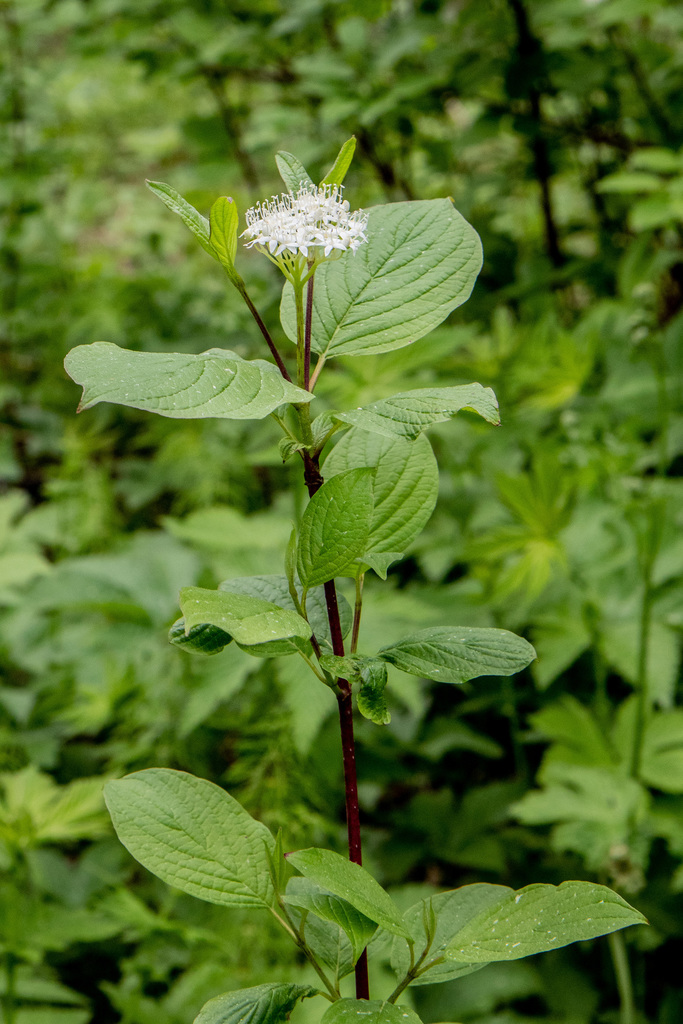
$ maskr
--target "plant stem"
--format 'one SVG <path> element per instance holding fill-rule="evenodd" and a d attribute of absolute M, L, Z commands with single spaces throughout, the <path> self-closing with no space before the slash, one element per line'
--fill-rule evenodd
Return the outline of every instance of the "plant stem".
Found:
<path fill-rule="evenodd" d="M 423 972 L 420 968 L 426 958 L 431 947 L 431 941 L 425 949 L 419 958 L 416 963 L 412 963 L 410 968 L 402 980 L 388 998 L 386 1002 L 395 1003 L 398 998 L 413 980 Z M 414 957 L 413 948 L 410 949 L 411 957 L 412 961 Z"/>
<path fill-rule="evenodd" d="M 362 852 L 357 785 L 353 715 L 352 690 L 348 680 L 341 678 L 337 682 L 339 692 L 337 696 L 339 713 L 344 777 L 349 860 L 362 865 Z M 308 353 L 308 365 L 305 354 L 307 332 L 310 346 L 310 322 L 308 314 L 304 325 L 302 286 L 294 284 L 297 318 L 297 382 L 301 387 L 304 378 L 310 368 L 310 347 Z M 324 583 L 324 589 L 333 653 L 338 656 L 344 656 L 344 646 L 335 583 L 333 579 Z M 304 478 L 311 498 L 323 484 L 317 457 L 304 452 Z M 356 999 L 369 999 L 369 989 L 367 952 L 363 951 L 355 967 Z M 310 410 L 307 406 L 296 406 L 303 432 L 307 427 L 310 435 Z M 309 284 L 308 298 L 312 304 L 312 277 Z"/>
<path fill-rule="evenodd" d="M 311 350 L 312 317 L 313 307 L 313 297 L 314 277 L 312 274 L 309 279 L 307 287 L 306 306 L 304 337 L 304 390 L 310 390 L 310 372 Z M 309 269 L 312 265 L 312 260 L 309 264 Z"/>
<path fill-rule="evenodd" d="M 360 574 L 356 579 L 355 583 L 356 587 L 354 613 L 350 653 L 355 654 L 357 650 L 362 609 L 364 574 Z"/>
<path fill-rule="evenodd" d="M 306 942 L 301 932 L 296 929 L 288 915 L 286 909 L 280 900 L 280 905 L 286 917 L 283 917 L 271 907 L 270 911 L 283 928 L 287 931 L 297 946 L 304 954 L 309 961 L 324 984 L 330 995 L 325 998 L 330 998 L 331 1002 L 340 999 L 340 994 L 327 977 L 325 973 L 318 963 L 312 951 Z"/>
<path fill-rule="evenodd" d="M 240 278 L 234 282 L 256 322 L 271 352 L 282 375 L 290 384 L 292 380 L 267 328 L 248 294 L 243 281 Z"/>
<path fill-rule="evenodd" d="M 321 355 L 319 358 L 314 371 L 311 377 L 309 386 L 309 390 L 313 391 L 319 375 L 325 363 L 325 356 Z"/>
<path fill-rule="evenodd" d="M 294 291 L 297 327 L 297 386 L 304 388 L 305 343 L 304 310 L 303 295 L 303 287 L 299 279 L 292 282 Z"/>
<path fill-rule="evenodd" d="M 636 1014 L 630 968 L 624 939 L 622 932 L 614 932 L 608 935 L 608 941 L 616 978 L 620 1001 L 620 1024 L 636 1024 Z"/>

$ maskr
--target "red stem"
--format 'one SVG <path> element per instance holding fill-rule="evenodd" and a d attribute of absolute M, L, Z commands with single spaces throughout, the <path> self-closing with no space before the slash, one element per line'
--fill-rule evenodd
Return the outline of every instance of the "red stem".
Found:
<path fill-rule="evenodd" d="M 362 852 L 356 769 L 352 693 L 349 681 L 340 678 L 337 682 L 339 687 L 338 702 L 344 776 L 349 859 L 358 865 L 362 865 Z M 344 646 L 335 583 L 332 579 L 324 584 L 328 618 L 334 655 L 344 656 Z M 369 1000 L 369 988 L 367 951 L 363 951 L 355 966 L 356 998 Z M 323 483 L 317 464 L 309 455 L 305 473 L 310 497 L 316 492 Z"/>
<path fill-rule="evenodd" d="M 238 288 L 242 296 L 257 324 L 269 348 L 284 379 L 291 383 L 292 379 L 278 351 L 268 330 L 249 296 L 242 281 Z"/>

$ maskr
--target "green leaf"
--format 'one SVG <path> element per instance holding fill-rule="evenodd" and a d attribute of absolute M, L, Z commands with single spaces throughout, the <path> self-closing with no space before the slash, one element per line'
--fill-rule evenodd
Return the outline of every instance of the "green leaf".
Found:
<path fill-rule="evenodd" d="M 231 641 L 232 637 L 221 629 L 209 624 L 203 623 L 195 626 L 186 633 L 184 619 L 181 618 L 174 623 L 169 631 L 169 641 L 180 648 L 195 653 L 201 653 L 207 655 L 213 655 L 221 652 Z"/>
<path fill-rule="evenodd" d="M 683 793 L 683 710 L 677 709 L 654 715 L 647 724 L 643 743 L 640 768 L 640 777 L 648 784 L 666 793 L 679 794 Z"/>
<path fill-rule="evenodd" d="M 356 910 L 351 904 L 326 890 L 308 878 L 294 877 L 288 883 L 285 899 L 286 904 L 309 911 L 323 920 L 331 922 L 342 929 L 351 943 L 353 952 L 353 964 L 356 962 L 377 928 L 377 923 Z"/>
<path fill-rule="evenodd" d="M 301 162 L 293 155 L 285 151 L 281 151 L 276 154 L 275 158 L 278 170 L 285 184 L 287 191 L 296 194 L 302 185 L 314 184 Z"/>
<path fill-rule="evenodd" d="M 260 575 L 248 577 L 239 577 L 226 580 L 219 584 L 219 590 L 235 594 L 242 594 L 260 598 L 296 613 L 296 607 L 289 589 L 289 582 L 285 576 L 273 575 Z M 322 587 L 315 587 L 307 595 L 307 616 L 312 629 L 321 645 L 332 648 L 332 643 L 324 591 Z M 338 593 L 338 604 L 342 636 L 346 637 L 352 626 L 353 613 L 348 602 L 342 595 Z M 266 645 L 258 645 L 264 656 L 273 656 L 277 644 L 283 649 L 276 653 L 293 653 L 301 647 L 298 640 L 273 641 Z M 289 643 L 291 648 L 281 647 Z"/>
<path fill-rule="evenodd" d="M 373 513 L 373 474 L 371 470 L 362 468 L 342 473 L 328 481 L 314 494 L 304 512 L 300 526 L 297 563 L 299 577 L 306 590 L 341 575 L 355 575 L 359 565 L 353 563 L 362 556 L 365 550 Z"/>
<path fill-rule="evenodd" d="M 178 215 L 197 238 L 204 249 L 215 259 L 219 259 L 217 252 L 212 247 L 210 241 L 210 228 L 209 221 L 203 216 L 176 191 L 166 183 L 147 180 L 146 185 L 170 210 Z"/>
<path fill-rule="evenodd" d="M 387 552 L 375 552 L 366 550 L 363 555 L 362 564 L 360 571 L 362 573 L 366 572 L 368 568 L 373 570 L 381 579 L 386 580 L 389 567 L 395 562 L 399 561 L 404 557 L 404 553 L 395 551 Z"/>
<path fill-rule="evenodd" d="M 467 408 L 479 414 L 487 421 L 496 425 L 500 422 L 496 397 L 491 389 L 475 383 L 466 385 L 442 388 L 427 388 L 401 393 L 355 410 L 335 414 L 336 418 L 365 430 L 375 432 L 390 437 L 416 438 L 422 430 L 434 423 L 447 421 L 463 409 Z"/>
<path fill-rule="evenodd" d="M 352 429 L 342 437 L 324 463 L 324 472 L 327 479 L 357 467 L 367 467 L 375 470 L 373 493 L 374 509 L 364 559 L 380 553 L 391 554 L 393 562 L 398 552 L 405 551 L 420 533 L 431 516 L 437 500 L 439 479 L 438 468 L 431 446 L 426 437 L 420 436 L 413 443 L 401 437 L 388 437 L 358 429 Z M 375 563 L 371 567 L 377 571 L 382 569 Z"/>
<path fill-rule="evenodd" d="M 357 698 L 358 709 L 363 716 L 377 724 L 384 725 L 389 723 L 392 717 L 388 708 L 384 691 L 387 683 L 387 667 L 380 659 L 365 659 L 360 667 L 361 686 Z"/>
<path fill-rule="evenodd" d="M 166 417 L 186 419 L 220 418 L 233 419 L 262 419 L 284 403 L 300 403 L 310 401 L 312 396 L 284 379 L 274 365 L 262 360 L 245 360 L 229 350 L 212 349 L 200 354 L 138 352 L 122 349 L 110 343 L 98 342 L 72 349 L 64 363 L 67 372 L 75 382 L 83 386 L 83 395 L 78 411 L 84 411 L 101 402 L 109 402 L 156 413 Z"/>
<path fill-rule="evenodd" d="M 584 881 L 567 881 L 558 887 L 547 884 L 530 885 L 516 893 L 511 891 L 495 905 L 483 911 L 465 925 L 443 951 L 449 959 L 469 963 L 514 960 L 575 942 L 594 938 L 634 924 L 647 923 L 646 919 L 616 893 L 604 886 Z"/>
<path fill-rule="evenodd" d="M 235 270 L 235 262 L 237 247 L 238 212 L 234 201 L 228 197 L 220 197 L 213 205 L 210 212 L 210 243 L 219 260 L 234 281 L 238 276 Z"/>
<path fill-rule="evenodd" d="M 332 1003 L 323 1016 L 320 1024 L 421 1024 L 420 1018 L 406 1006 L 397 1006 L 391 1003 L 374 1000 L 360 1000 L 345 998 Z"/>
<path fill-rule="evenodd" d="M 351 164 L 356 148 L 356 139 L 353 135 L 342 146 L 332 166 L 321 182 L 321 186 L 328 184 L 333 185 L 342 183 Z"/>
<path fill-rule="evenodd" d="M 377 656 L 406 672 L 426 678 L 444 682 L 463 683 L 473 678 L 484 675 L 510 675 L 526 667 L 536 656 L 533 647 L 524 639 L 508 631 L 494 628 L 448 627 L 435 627 L 420 631 L 397 643 L 381 649 Z"/>
<path fill-rule="evenodd" d="M 360 674 L 360 665 L 363 660 L 360 656 L 356 655 L 338 656 L 326 654 L 320 658 L 320 664 L 323 669 L 331 674 L 334 679 L 342 678 L 353 681 L 359 678 Z"/>
<path fill-rule="evenodd" d="M 468 298 L 481 265 L 481 244 L 475 231 L 456 210 L 448 198 L 390 204 L 369 209 L 367 240 L 355 254 L 346 253 L 338 260 L 325 263 L 317 269 L 312 326 L 312 348 L 327 357 L 376 353 L 403 347 L 427 334 Z M 296 341 L 296 316 L 293 288 L 288 283 L 283 290 L 281 318 L 285 332 L 292 341 Z"/>
<path fill-rule="evenodd" d="M 331 851 L 317 848 L 310 848 L 287 855 L 289 862 L 307 878 L 349 903 L 358 911 L 393 934 L 411 937 L 393 900 L 368 872 L 360 866 Z"/>
<path fill-rule="evenodd" d="M 272 904 L 273 893 L 266 850 L 274 848 L 274 840 L 267 827 L 255 820 L 227 793 L 214 784 L 182 772 L 168 769 L 148 769 L 109 783 L 105 786 L 105 799 L 120 841 L 138 861 L 164 881 L 189 894 L 214 904 L 239 906 L 268 907 Z"/>
<path fill-rule="evenodd" d="M 405 913 L 404 919 L 414 936 L 418 953 L 425 948 L 428 939 L 425 927 L 426 916 L 431 910 L 436 922 L 428 956 L 423 965 L 426 973 L 417 977 L 410 985 L 424 985 L 444 982 L 481 969 L 485 963 L 470 964 L 444 960 L 444 954 L 448 945 L 469 921 L 492 906 L 498 906 L 501 900 L 512 892 L 508 887 L 486 883 L 477 883 L 435 895 L 419 901 Z M 408 947 L 402 939 L 394 938 L 391 954 L 391 966 L 399 977 L 404 977 L 410 968 L 410 959 Z M 430 967 L 432 961 L 442 960 Z"/>
<path fill-rule="evenodd" d="M 308 986 L 282 983 L 266 983 L 261 985 L 224 994 L 209 1001 L 203 1008 L 195 1019 L 194 1024 L 282 1024 L 288 1019 L 298 1000 L 315 995 L 317 990 Z"/>
<path fill-rule="evenodd" d="M 316 959 L 331 970 L 335 979 L 342 979 L 354 970 L 354 958 L 352 945 L 342 928 L 332 922 L 318 918 L 317 916 L 293 909 L 292 914 L 297 916 L 301 919 L 305 918 L 305 938 Z"/>
<path fill-rule="evenodd" d="M 259 598 L 243 594 L 237 594 L 189 586 L 180 590 L 180 605 L 185 621 L 185 629 L 189 632 L 194 626 L 208 623 L 226 632 L 242 645 L 260 644 L 291 637 L 300 637 L 306 640 L 311 636 L 311 626 L 295 612 Z"/>

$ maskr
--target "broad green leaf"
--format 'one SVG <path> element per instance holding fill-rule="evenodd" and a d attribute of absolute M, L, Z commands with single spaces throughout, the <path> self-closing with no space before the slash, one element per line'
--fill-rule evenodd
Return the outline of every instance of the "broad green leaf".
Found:
<path fill-rule="evenodd" d="M 146 185 L 171 211 L 177 214 L 194 234 L 204 249 L 215 259 L 219 259 L 217 252 L 212 247 L 210 241 L 210 228 L 209 221 L 203 216 L 174 189 L 166 183 L 147 180 Z"/>
<path fill-rule="evenodd" d="M 231 642 L 232 637 L 221 629 L 209 624 L 203 623 L 192 627 L 188 633 L 185 632 L 185 623 L 183 619 L 178 619 L 169 630 L 169 641 L 180 648 L 190 652 L 211 655 L 219 653 Z"/>
<path fill-rule="evenodd" d="M 405 551 L 423 529 L 432 514 L 438 495 L 438 467 L 430 443 L 424 435 L 411 442 L 404 438 L 383 436 L 360 429 L 352 429 L 342 437 L 324 463 L 324 475 L 329 479 L 352 468 L 366 467 L 375 469 L 373 493 L 374 506 L 367 546 L 364 558 L 379 553 L 394 554 Z"/>
<path fill-rule="evenodd" d="M 266 983 L 261 985 L 224 994 L 209 1001 L 203 1008 L 195 1019 L 194 1024 L 283 1024 L 288 1019 L 298 1000 L 315 995 L 317 990 L 308 986 L 283 983 Z"/>
<path fill-rule="evenodd" d="M 355 254 L 346 253 L 338 260 L 325 263 L 317 270 L 312 327 L 312 348 L 327 357 L 378 353 L 402 347 L 427 334 L 468 298 L 481 265 L 481 244 L 475 231 L 456 210 L 448 198 L 390 204 L 370 209 L 366 241 Z M 292 341 L 296 341 L 296 318 L 293 288 L 288 283 L 283 290 L 281 317 L 284 330 Z"/>
<path fill-rule="evenodd" d="M 355 563 L 365 551 L 373 513 L 373 471 L 362 468 L 342 473 L 328 481 L 314 494 L 304 512 L 300 526 L 297 561 L 299 578 L 306 589 L 323 583 L 341 575 L 354 575 L 358 567 Z"/>
<path fill-rule="evenodd" d="M 358 708 L 362 715 L 378 724 L 388 724 L 391 718 L 384 693 L 387 682 L 387 666 L 380 658 L 369 658 L 354 654 L 345 656 L 324 655 L 320 660 L 321 667 L 336 679 L 343 678 L 351 682 L 360 682 L 360 687 L 357 698 Z"/>
<path fill-rule="evenodd" d="M 616 893 L 604 886 L 584 881 L 567 881 L 557 887 L 549 884 L 530 885 L 516 893 L 511 891 L 494 906 L 487 908 L 467 923 L 453 938 L 443 952 L 448 958 L 459 962 L 478 963 L 517 959 L 563 946 L 573 942 L 591 939 L 634 924 L 647 923 L 646 919 Z"/>
<path fill-rule="evenodd" d="M 328 654 L 324 654 L 320 660 L 320 664 L 323 669 L 331 674 L 334 679 L 342 678 L 353 681 L 359 678 L 360 672 L 360 665 L 363 660 L 361 656 L 355 655 L 339 656 Z"/>
<path fill-rule="evenodd" d="M 234 202 L 230 197 L 220 197 L 213 205 L 210 212 L 210 243 L 217 256 L 231 278 L 235 279 L 237 277 L 234 265 L 237 248 L 238 211 Z"/>
<path fill-rule="evenodd" d="M 83 386 L 83 395 L 77 411 L 84 411 L 101 402 L 109 402 L 156 413 L 166 417 L 186 419 L 199 418 L 262 419 L 284 403 L 300 403 L 310 401 L 312 396 L 284 379 L 274 365 L 262 360 L 245 360 L 229 350 L 212 349 L 200 354 L 138 352 L 122 349 L 111 343 L 97 342 L 72 349 L 64 363 L 67 372 L 75 382 Z"/>
<path fill-rule="evenodd" d="M 335 413 L 336 418 L 360 428 L 390 437 L 416 438 L 429 424 L 447 421 L 463 409 L 471 409 L 489 422 L 497 425 L 500 421 L 496 397 L 491 389 L 474 383 L 466 385 L 442 388 L 427 388 L 401 393 L 349 412 Z"/>
<path fill-rule="evenodd" d="M 308 879 L 349 903 L 358 911 L 391 933 L 410 939 L 410 933 L 403 922 L 400 912 L 389 895 L 364 868 L 331 851 L 317 848 L 310 848 L 287 855 L 290 863 Z"/>
<path fill-rule="evenodd" d="M 444 682 L 463 683 L 473 678 L 484 675 L 508 675 L 516 673 L 528 665 L 536 656 L 533 647 L 524 639 L 508 631 L 494 628 L 450 627 L 435 627 L 420 631 L 397 643 L 381 649 L 377 656 L 406 672 L 426 678 Z"/>
<path fill-rule="evenodd" d="M 290 637 L 300 637 L 307 641 L 311 634 L 311 626 L 295 612 L 257 597 L 195 587 L 181 589 L 179 599 L 185 622 L 185 629 L 189 632 L 195 626 L 208 623 L 219 628 L 243 645 L 261 644 Z"/>
<path fill-rule="evenodd" d="M 295 877 L 290 879 L 286 890 L 285 902 L 300 909 L 309 911 L 322 919 L 330 922 L 341 928 L 350 940 L 353 952 L 353 963 L 356 962 L 377 928 L 377 924 L 354 908 L 351 904 L 326 890 L 307 878 Z"/>
<path fill-rule="evenodd" d="M 219 590 L 235 594 L 243 594 L 259 598 L 295 612 L 296 608 L 289 590 L 289 582 L 285 576 L 271 575 L 262 575 L 247 577 L 239 577 L 226 580 L 219 584 Z M 308 593 L 306 613 L 312 629 L 322 647 L 332 647 L 332 643 L 324 591 L 322 587 L 315 587 Z M 337 597 L 342 634 L 345 638 L 352 627 L 353 613 L 348 602 L 341 593 Z M 266 656 L 272 655 L 277 645 L 290 644 L 289 654 L 299 649 L 299 644 L 294 640 L 289 641 L 275 641 L 267 645 L 257 645 Z M 288 653 L 285 647 L 276 653 Z M 262 650 L 267 646 L 269 650 Z"/>
<path fill-rule="evenodd" d="M 385 552 L 378 552 L 366 550 L 363 555 L 360 573 L 366 572 L 368 568 L 373 570 L 381 579 L 386 580 L 389 568 L 394 562 L 399 561 L 403 558 L 404 553 L 395 551 Z"/>
<path fill-rule="evenodd" d="M 379 659 L 367 659 L 360 665 L 360 674 L 361 686 L 357 696 L 357 703 L 358 709 L 364 717 L 378 724 L 384 725 L 390 723 L 391 715 L 386 702 L 385 689 L 387 682 L 387 666 Z"/>
<path fill-rule="evenodd" d="M 457 963 L 451 960 L 444 960 L 444 952 L 451 941 L 470 920 L 492 906 L 496 906 L 513 891 L 507 887 L 486 883 L 477 883 L 435 895 L 419 901 L 405 913 L 404 919 L 414 936 L 418 954 L 426 946 L 425 913 L 431 909 L 436 922 L 429 953 L 423 965 L 427 970 L 413 981 L 410 985 L 424 985 L 444 982 L 480 969 L 485 963 L 469 964 Z M 391 954 L 391 967 L 402 978 L 410 968 L 409 948 L 403 940 L 394 938 Z M 430 967 L 431 962 L 442 960 Z"/>
<path fill-rule="evenodd" d="M 277 153 L 275 158 L 278 170 L 285 184 L 287 191 L 296 194 L 302 185 L 314 184 L 301 162 L 292 154 L 285 151 L 281 151 Z"/>
<path fill-rule="evenodd" d="M 312 914 L 307 914 L 303 911 L 292 909 L 291 913 L 305 919 L 304 925 L 306 942 L 313 952 L 317 960 L 330 969 L 337 980 L 343 978 L 354 970 L 354 956 L 352 946 L 347 936 L 341 927 L 327 920 L 323 920 Z"/>
<path fill-rule="evenodd" d="M 266 848 L 273 850 L 274 840 L 267 827 L 255 820 L 226 792 L 212 783 L 182 772 L 168 769 L 148 769 L 109 783 L 105 786 L 105 799 L 120 841 L 138 861 L 164 881 L 189 894 L 214 904 L 262 907 L 270 907 L 273 895 Z"/>
<path fill-rule="evenodd" d="M 322 1017 L 321 1024 L 421 1024 L 420 1018 L 406 1006 L 398 1006 L 392 1003 L 375 1000 L 358 1000 L 350 998 L 344 998 L 333 1003 Z"/>
<path fill-rule="evenodd" d="M 356 148 L 356 139 L 353 135 L 342 146 L 332 166 L 321 182 L 321 186 L 328 184 L 333 185 L 342 183 L 351 164 Z"/>

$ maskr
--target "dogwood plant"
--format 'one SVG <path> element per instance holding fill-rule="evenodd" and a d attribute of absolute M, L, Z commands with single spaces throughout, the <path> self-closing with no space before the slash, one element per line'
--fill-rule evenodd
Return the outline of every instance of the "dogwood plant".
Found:
<path fill-rule="evenodd" d="M 329 686 L 338 700 L 346 799 L 349 857 L 316 847 L 286 854 L 283 835 L 274 836 L 220 787 L 182 772 L 152 767 L 108 784 L 105 795 L 117 833 L 134 858 L 169 884 L 216 905 L 250 907 L 273 915 L 317 972 L 319 987 L 271 983 L 218 996 L 202 1009 L 194 1024 L 280 1024 L 303 997 L 322 996 L 323 1024 L 419 1024 L 414 1012 L 396 1003 L 408 987 L 453 980 L 496 961 L 512 960 L 643 922 L 645 918 L 610 889 L 585 881 L 530 885 L 517 892 L 498 884 L 473 884 L 423 899 L 404 914 L 363 866 L 354 749 L 354 710 L 381 726 L 391 720 L 385 691 L 393 667 L 422 678 L 457 684 L 485 675 L 509 675 L 525 668 L 536 655 L 529 642 L 503 629 L 451 626 L 422 629 L 367 652 L 360 644 L 364 576 L 370 571 L 384 579 L 391 563 L 401 558 L 429 519 L 437 498 L 438 468 L 425 429 L 468 408 L 492 424 L 499 421 L 494 392 L 476 383 L 408 390 L 352 410 L 326 410 L 312 419 L 314 387 L 325 364 L 336 357 L 388 352 L 422 338 L 468 298 L 482 262 L 479 237 L 448 199 L 394 203 L 352 212 L 341 185 L 356 146 L 353 138 L 344 145 L 328 175 L 317 185 L 293 156 L 280 152 L 276 158 L 287 192 L 249 210 L 240 236 L 236 205 L 226 196 L 215 201 L 208 221 L 167 184 L 149 182 L 150 189 L 185 222 L 208 253 L 220 263 L 250 309 L 273 360 L 246 360 L 227 348 L 190 355 L 130 351 L 102 342 L 76 348 L 66 358 L 67 372 L 83 387 L 82 410 L 105 400 L 175 418 L 259 419 L 270 416 L 282 432 L 281 453 L 300 462 L 310 499 L 288 542 L 281 574 L 227 579 L 215 590 L 187 586 L 179 595 L 182 616 L 170 631 L 170 641 L 186 651 L 229 657 L 232 643 L 258 658 L 298 657 L 313 686 Z M 292 377 L 236 266 L 239 239 L 275 263 L 285 278 L 280 313 L 283 331 L 296 348 L 296 375 Z M 389 950 L 396 986 L 369 999 L 367 948 Z M 336 587 L 340 577 L 354 581 L 353 609 Z M 349 997 L 341 982 L 355 972 L 355 998 Z"/>

